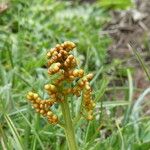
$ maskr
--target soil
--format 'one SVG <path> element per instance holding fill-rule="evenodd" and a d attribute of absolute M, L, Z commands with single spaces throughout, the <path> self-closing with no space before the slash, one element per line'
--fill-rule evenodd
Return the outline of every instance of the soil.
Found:
<path fill-rule="evenodd" d="M 149 40 L 150 38 L 150 1 L 148 0 L 143 1 L 141 0 L 136 0 L 135 3 L 136 8 L 128 9 L 130 10 L 115 11 L 111 11 L 112 21 L 106 25 L 102 34 L 109 34 L 112 38 L 114 42 L 113 43 L 109 48 L 110 52 L 111 53 L 113 57 L 118 56 L 122 58 L 122 57 L 132 55 L 132 53 L 129 49 L 129 44 L 134 48 L 135 48 L 142 51 L 146 50 L 146 48 L 144 44 L 145 42 L 145 40 Z M 116 52 L 117 50 L 117 54 Z"/>
<path fill-rule="evenodd" d="M 149 87 L 150 87 L 150 83 L 142 67 L 141 67 L 134 54 L 133 49 L 137 50 L 145 63 L 150 74 L 150 20 L 150 0 L 134 0 L 135 4 L 135 8 L 132 8 L 127 10 L 115 11 L 111 11 L 110 13 L 112 17 L 111 21 L 107 24 L 106 25 L 103 30 L 100 34 L 101 37 L 105 34 L 109 35 L 113 40 L 112 44 L 110 45 L 108 49 L 110 60 L 118 59 L 121 60 L 125 60 L 124 62 L 124 66 L 127 67 L 134 68 L 134 73 L 133 77 L 134 85 L 137 88 L 144 90 Z M 137 99 L 142 92 L 143 91 L 139 92 L 135 92 L 134 97 L 135 101 Z M 122 100 L 122 96 L 119 94 L 114 96 L 118 98 Z M 147 100 L 150 99 L 150 93 L 146 98 Z M 146 108 L 145 110 L 149 112 L 150 108 Z"/>

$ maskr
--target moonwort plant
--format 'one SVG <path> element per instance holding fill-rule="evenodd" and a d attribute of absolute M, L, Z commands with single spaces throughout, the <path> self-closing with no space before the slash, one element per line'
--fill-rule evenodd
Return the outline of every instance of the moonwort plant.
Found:
<path fill-rule="evenodd" d="M 46 99 L 42 99 L 38 94 L 34 92 L 30 92 L 27 94 L 27 98 L 32 104 L 33 108 L 39 113 L 46 118 L 49 123 L 54 125 L 59 124 L 63 127 L 65 132 L 66 138 L 68 144 L 69 150 L 78 150 L 77 142 L 75 136 L 75 124 L 73 124 L 73 119 L 78 120 L 79 120 L 82 116 L 88 120 L 92 120 L 93 118 L 93 110 L 95 106 L 95 104 L 92 99 L 92 94 L 91 96 L 92 90 L 89 81 L 93 78 L 93 74 L 92 73 L 85 75 L 85 74 L 84 70 L 80 69 L 76 69 L 77 65 L 77 61 L 75 57 L 71 54 L 71 52 L 76 46 L 73 42 L 67 41 L 61 44 L 57 44 L 55 48 L 53 48 L 47 53 L 48 61 L 47 65 L 48 67 L 48 74 L 52 76 L 56 76 L 55 80 L 53 80 L 51 84 L 46 84 L 44 87 L 48 94 L 48 98 Z M 73 118 L 70 111 L 70 106 L 69 104 L 70 102 L 68 98 L 70 95 L 74 95 L 77 97 L 82 96 L 81 105 L 80 107 L 82 111 L 80 111 L 76 118 Z M 56 107 L 56 104 L 59 104 L 61 108 L 62 114 L 63 117 L 59 117 L 52 111 L 52 107 Z"/>

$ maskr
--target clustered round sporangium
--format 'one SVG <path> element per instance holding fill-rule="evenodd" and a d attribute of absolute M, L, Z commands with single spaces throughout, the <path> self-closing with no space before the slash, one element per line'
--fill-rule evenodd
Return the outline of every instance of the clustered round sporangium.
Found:
<path fill-rule="evenodd" d="M 48 59 L 49 59 L 47 64 L 48 66 L 48 74 L 51 75 L 56 75 L 57 77 L 53 82 L 52 84 L 46 84 L 44 87 L 47 92 L 49 96 L 49 99 L 45 100 L 41 99 L 39 95 L 38 94 L 33 92 L 29 92 L 27 95 L 27 99 L 31 102 L 36 111 L 37 112 L 41 114 L 42 116 L 46 117 L 49 122 L 53 124 L 57 124 L 59 120 L 57 116 L 52 112 L 51 107 L 58 103 L 63 103 L 63 102 L 68 95 L 74 95 L 78 97 L 82 94 L 83 98 L 83 102 L 82 104 L 84 109 L 85 109 L 84 113 L 82 113 L 88 120 L 92 120 L 93 118 L 93 110 L 95 106 L 95 104 L 92 99 L 92 90 L 89 81 L 93 78 L 93 74 L 92 73 L 85 75 L 84 70 L 80 69 L 76 69 L 77 64 L 77 60 L 76 59 L 71 53 L 72 50 L 76 47 L 74 43 L 69 41 L 67 41 L 62 44 L 57 44 L 56 47 L 51 49 L 47 54 Z"/>

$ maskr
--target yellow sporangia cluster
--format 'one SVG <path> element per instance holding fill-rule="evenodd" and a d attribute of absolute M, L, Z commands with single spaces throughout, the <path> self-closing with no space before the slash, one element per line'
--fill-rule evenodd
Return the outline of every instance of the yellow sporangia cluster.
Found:
<path fill-rule="evenodd" d="M 58 117 L 54 114 L 53 113 L 50 109 L 50 107 L 54 105 L 55 101 L 54 99 L 44 100 L 41 99 L 38 94 L 33 92 L 29 92 L 27 95 L 27 99 L 31 102 L 33 107 L 35 108 L 36 112 L 40 113 L 42 116 L 47 117 L 48 121 L 53 124 L 56 124 L 58 121 Z"/>
<path fill-rule="evenodd" d="M 73 42 L 67 41 L 61 44 L 58 44 L 47 53 L 48 61 L 47 66 L 48 64 L 48 74 L 51 75 L 56 75 L 57 77 L 53 82 L 52 84 L 46 84 L 44 87 L 47 92 L 50 98 L 46 100 L 42 100 L 37 93 L 29 92 L 27 96 L 27 98 L 32 104 L 36 111 L 42 115 L 47 118 L 50 123 L 55 124 L 59 122 L 57 115 L 56 115 L 52 112 L 51 107 L 55 105 L 57 103 L 63 103 L 63 102 L 67 96 L 71 94 L 72 95 L 80 96 L 82 94 L 83 98 L 83 102 L 82 104 L 86 111 L 82 112 L 83 116 L 85 116 L 88 120 L 92 120 L 93 118 L 93 108 L 95 107 L 95 103 L 93 102 L 92 97 L 91 95 L 92 91 L 89 81 L 93 78 L 93 74 L 89 74 L 85 75 L 84 70 L 80 69 L 76 69 L 77 65 L 77 61 L 75 57 L 71 54 L 71 52 L 76 46 Z"/>

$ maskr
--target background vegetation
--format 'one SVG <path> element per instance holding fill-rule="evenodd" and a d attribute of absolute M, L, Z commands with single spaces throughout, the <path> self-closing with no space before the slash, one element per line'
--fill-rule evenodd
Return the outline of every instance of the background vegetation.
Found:
<path fill-rule="evenodd" d="M 93 96 L 96 102 L 96 112 L 95 110 L 96 119 L 91 122 L 79 121 L 76 132 L 80 146 L 80 149 L 87 150 L 146 150 L 150 149 L 150 116 L 147 114 L 149 102 L 146 97 L 150 92 L 150 88 L 144 89 L 135 87 L 133 73 L 136 68 L 122 65 L 123 60 L 110 58 L 107 49 L 113 40 L 107 35 L 100 34 L 104 26 L 111 18 L 109 14 L 109 10 L 120 9 L 125 9 L 129 7 L 134 7 L 131 1 L 117 0 L 115 2 L 110 0 L 106 2 L 105 0 L 94 2 L 96 3 L 80 3 L 76 1 L 38 0 L 13 0 L 11 1 L 2 1 L 0 10 L 0 144 L 0 149 L 5 150 L 25 150 L 29 149 L 34 150 L 45 150 L 49 149 L 56 150 L 67 150 L 66 143 L 63 131 L 59 127 L 50 125 L 42 118 L 34 112 L 26 100 L 26 93 L 34 87 L 43 96 L 43 85 L 50 80 L 47 74 L 45 65 L 46 59 L 45 55 L 48 50 L 56 44 L 68 40 L 75 42 L 77 45 L 77 50 L 74 54 L 78 56 L 78 60 L 84 70 L 93 72 L 96 75 L 92 81 L 94 92 Z M 71 111 L 76 114 L 77 108 Z M 138 97 L 133 96 L 138 91 Z M 123 95 L 120 99 L 119 92 Z M 1 10 L 6 8 L 6 10 Z"/>

